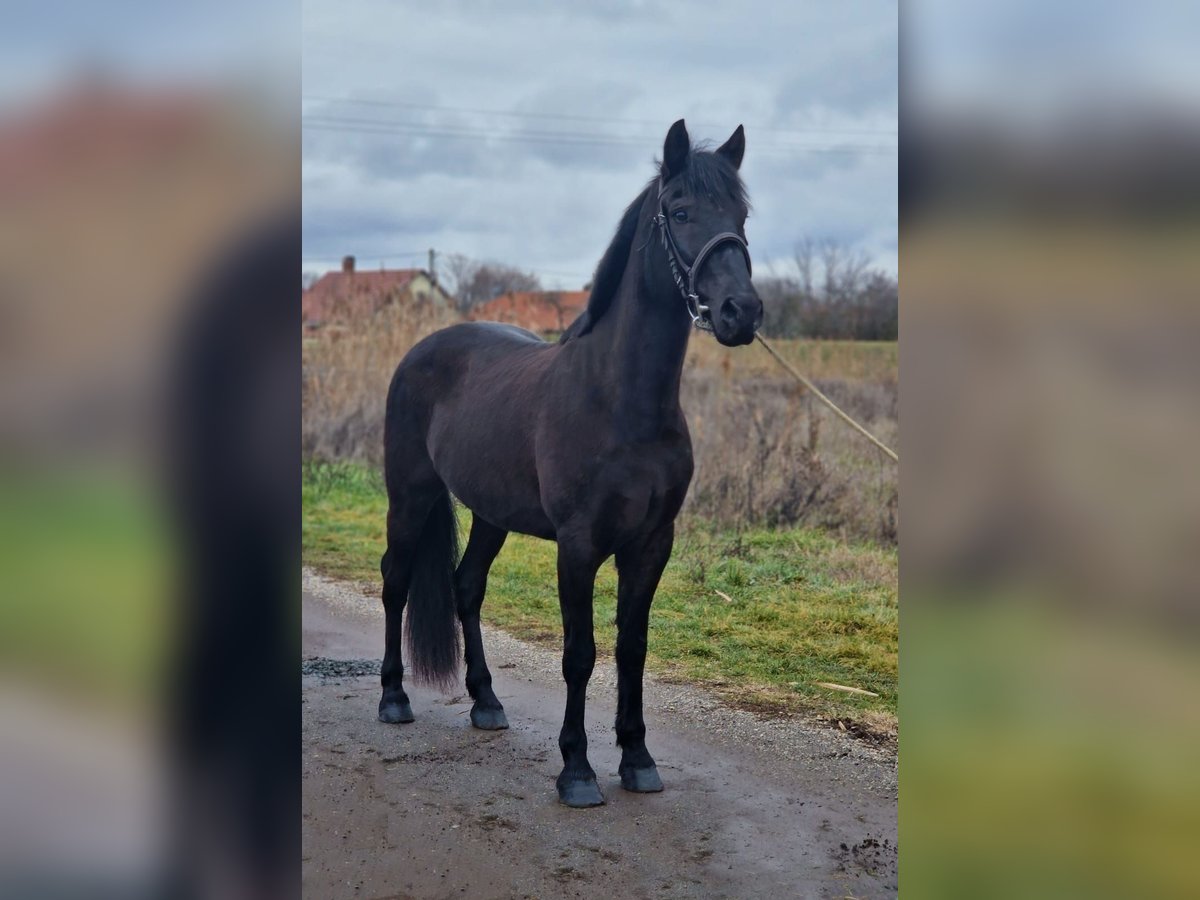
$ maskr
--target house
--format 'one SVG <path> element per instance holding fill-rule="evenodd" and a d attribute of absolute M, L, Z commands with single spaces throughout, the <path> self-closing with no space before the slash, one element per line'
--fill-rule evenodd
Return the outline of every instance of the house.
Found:
<path fill-rule="evenodd" d="M 302 314 L 305 330 L 316 330 L 331 324 L 372 316 L 387 305 L 398 302 L 432 302 L 438 309 L 453 309 L 454 301 L 427 271 L 422 269 L 396 269 L 358 270 L 354 256 L 345 256 L 340 270 L 325 273 L 302 294 Z"/>
<path fill-rule="evenodd" d="M 468 313 L 468 318 L 475 321 L 493 321 L 512 324 L 544 335 L 563 332 L 586 307 L 590 292 L 582 291 L 528 291 L 507 293 L 476 307 Z"/>

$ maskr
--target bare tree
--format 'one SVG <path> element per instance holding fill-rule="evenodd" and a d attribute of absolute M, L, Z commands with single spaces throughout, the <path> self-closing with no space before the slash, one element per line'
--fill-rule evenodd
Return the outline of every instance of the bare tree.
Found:
<path fill-rule="evenodd" d="M 831 239 L 822 242 L 820 255 L 824 279 L 823 290 L 823 298 L 826 302 L 841 303 L 851 302 L 860 292 L 869 264 L 865 255 L 860 251 L 851 251 Z"/>
<path fill-rule="evenodd" d="M 560 333 L 565 330 L 568 324 L 565 319 L 566 315 L 566 311 L 563 304 L 563 296 L 561 292 L 555 291 L 544 294 L 544 301 L 554 309 L 557 317 L 557 331 Z"/>
<path fill-rule="evenodd" d="M 489 301 L 503 294 L 516 291 L 533 291 L 541 289 L 541 282 L 535 274 L 505 264 L 475 260 L 460 254 L 450 254 L 445 257 L 444 270 L 444 281 L 456 300 L 460 312 L 466 312 L 475 306 Z"/>
<path fill-rule="evenodd" d="M 799 241 L 795 249 L 794 258 L 799 274 L 799 288 L 803 294 L 810 297 L 814 295 L 813 274 L 814 261 L 816 250 L 813 240 L 806 236 Z"/>
<path fill-rule="evenodd" d="M 777 336 L 856 339 L 865 340 L 895 340 L 898 332 L 898 288 L 895 278 L 885 271 L 872 267 L 866 255 L 831 240 L 816 242 L 806 237 L 796 244 L 794 255 L 796 275 L 773 275 L 755 282 L 764 303 L 764 331 Z"/>

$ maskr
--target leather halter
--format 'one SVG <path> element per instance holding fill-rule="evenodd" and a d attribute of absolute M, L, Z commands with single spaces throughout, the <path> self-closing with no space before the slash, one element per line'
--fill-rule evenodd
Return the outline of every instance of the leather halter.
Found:
<path fill-rule="evenodd" d="M 751 268 L 751 260 L 747 243 L 741 236 L 733 232 L 720 232 L 706 242 L 689 265 L 680 250 L 671 230 L 663 197 L 667 186 L 660 178 L 658 196 L 659 210 L 651 219 L 661 230 L 662 242 L 670 263 L 674 280 L 684 299 L 688 313 L 696 327 L 709 332 L 713 331 L 710 307 L 701 303 L 696 288 L 696 280 L 703 265 L 717 248 L 726 243 L 733 243 L 743 252 L 749 272 Z"/>

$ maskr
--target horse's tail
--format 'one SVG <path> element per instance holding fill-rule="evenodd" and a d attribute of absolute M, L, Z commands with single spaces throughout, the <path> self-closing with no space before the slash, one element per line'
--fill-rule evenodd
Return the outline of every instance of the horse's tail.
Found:
<path fill-rule="evenodd" d="M 416 681 L 447 690 L 456 679 L 461 650 L 460 632 L 454 593 L 454 575 L 459 556 L 459 535 L 452 497 L 445 491 L 431 509 L 416 545 L 405 621 L 408 650 L 409 670 Z"/>

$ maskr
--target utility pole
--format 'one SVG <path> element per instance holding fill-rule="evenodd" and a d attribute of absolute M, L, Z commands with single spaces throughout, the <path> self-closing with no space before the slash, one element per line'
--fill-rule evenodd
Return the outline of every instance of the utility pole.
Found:
<path fill-rule="evenodd" d="M 436 252 L 434 248 L 430 248 L 428 252 L 428 265 L 431 281 L 436 284 L 437 283 L 436 260 Z"/>

